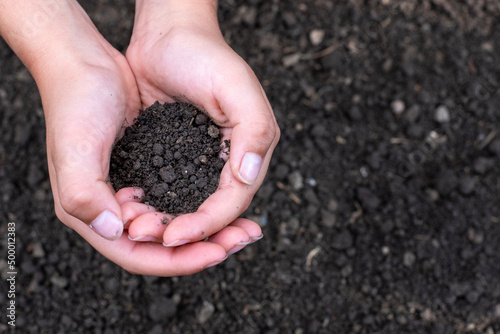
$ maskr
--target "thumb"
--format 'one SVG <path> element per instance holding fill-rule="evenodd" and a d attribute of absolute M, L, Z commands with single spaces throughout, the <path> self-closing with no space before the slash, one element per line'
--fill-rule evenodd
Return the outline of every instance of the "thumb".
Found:
<path fill-rule="evenodd" d="M 70 134 L 63 130 L 58 138 L 48 138 L 48 155 L 50 175 L 58 217 L 67 224 L 67 214 L 85 223 L 98 234 L 109 240 L 116 240 L 122 235 L 123 229 L 122 215 L 119 203 L 115 199 L 112 187 L 106 182 L 109 166 L 109 149 L 102 149 L 106 146 L 101 134 L 94 129 L 85 129 L 81 127 Z"/>
<path fill-rule="evenodd" d="M 250 185 L 261 183 L 264 177 L 273 150 L 279 140 L 279 128 L 277 124 L 270 105 L 264 91 L 252 70 L 247 66 L 246 71 L 240 75 L 230 74 L 233 81 L 230 86 L 223 80 L 222 86 L 216 87 L 215 91 L 220 93 L 219 105 L 223 113 L 227 116 L 232 127 L 231 136 L 231 145 L 229 159 L 232 174 L 243 183 Z"/>

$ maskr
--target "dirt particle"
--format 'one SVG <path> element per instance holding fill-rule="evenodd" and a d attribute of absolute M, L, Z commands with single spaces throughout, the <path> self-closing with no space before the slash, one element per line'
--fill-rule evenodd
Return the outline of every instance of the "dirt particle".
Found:
<path fill-rule="evenodd" d="M 213 138 L 218 138 L 219 136 L 219 129 L 214 125 L 210 125 L 208 128 L 208 135 Z"/>

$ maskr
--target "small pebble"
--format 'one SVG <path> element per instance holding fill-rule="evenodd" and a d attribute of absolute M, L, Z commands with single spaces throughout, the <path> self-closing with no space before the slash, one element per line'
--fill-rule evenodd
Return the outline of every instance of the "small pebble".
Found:
<path fill-rule="evenodd" d="M 176 314 L 177 310 L 177 305 L 172 299 L 162 296 L 157 296 L 152 302 L 149 306 L 149 316 L 152 320 L 156 322 L 163 321 L 167 318 L 169 318 Z"/>
<path fill-rule="evenodd" d="M 152 162 L 153 166 L 158 167 L 162 167 L 164 165 L 164 161 L 162 157 L 158 155 L 157 155 L 153 157 Z"/>
<path fill-rule="evenodd" d="M 159 156 L 163 155 L 164 151 L 164 149 L 162 145 L 158 143 L 155 143 L 153 146 L 153 151 L 155 155 L 159 155 Z"/>
<path fill-rule="evenodd" d="M 208 128 L 208 135 L 213 138 L 217 138 L 219 135 L 219 130 L 216 126 L 212 125 L 211 124 Z"/>
<path fill-rule="evenodd" d="M 435 111 L 434 116 L 434 120 L 439 123 L 446 123 L 450 122 L 450 115 L 449 111 L 447 107 L 443 105 L 440 105 Z"/>
<path fill-rule="evenodd" d="M 412 105 L 406 112 L 404 117 L 407 122 L 411 124 L 416 122 L 419 118 L 421 113 L 421 110 L 419 106 L 417 105 Z"/>
<path fill-rule="evenodd" d="M 212 316 L 214 314 L 215 310 L 215 306 L 211 303 L 207 301 L 204 301 L 202 306 L 197 314 L 197 319 L 200 324 L 206 323 Z"/>
<path fill-rule="evenodd" d="M 208 117 L 204 114 L 198 114 L 195 119 L 195 124 L 198 125 L 206 124 L 208 120 Z"/>
<path fill-rule="evenodd" d="M 460 187 L 460 192 L 465 195 L 469 195 L 474 191 L 475 187 L 475 181 L 473 178 L 469 177 L 465 177 L 460 180 L 459 189 Z"/>
<path fill-rule="evenodd" d="M 322 43 L 324 39 L 325 33 L 325 31 L 321 29 L 312 29 L 309 34 L 309 38 L 311 42 L 312 45 L 316 46 Z"/>
<path fill-rule="evenodd" d="M 288 180 L 293 189 L 298 190 L 302 189 L 304 187 L 303 178 L 300 172 L 299 171 L 295 171 L 291 173 L 290 173 L 288 177 Z"/>
<path fill-rule="evenodd" d="M 321 213 L 322 218 L 321 219 L 321 223 L 324 227 L 331 228 L 335 226 L 336 222 L 336 215 L 326 210 L 322 210 Z"/>
<path fill-rule="evenodd" d="M 335 249 L 339 250 L 343 250 L 347 249 L 352 246 L 353 242 L 353 238 L 351 233 L 347 230 L 345 230 L 335 235 L 333 239 L 332 246 Z"/>
<path fill-rule="evenodd" d="M 66 287 L 68 285 L 68 281 L 65 277 L 57 276 L 59 275 L 55 275 L 50 278 L 50 282 L 55 286 L 62 289 Z"/>
<path fill-rule="evenodd" d="M 489 169 L 493 167 L 495 163 L 494 159 L 482 157 L 479 157 L 474 161 L 473 166 L 474 171 L 478 173 L 479 174 L 485 174 Z"/>
<path fill-rule="evenodd" d="M 407 267 L 412 267 L 414 264 L 416 260 L 416 255 L 411 252 L 406 252 L 404 255 L 403 264 Z"/>
<path fill-rule="evenodd" d="M 198 160 L 202 163 L 204 164 L 208 162 L 208 158 L 204 155 L 200 155 L 202 156 L 199 156 Z"/>
<path fill-rule="evenodd" d="M 404 102 L 401 100 L 396 100 L 391 103 L 391 108 L 394 114 L 399 115 L 400 115 L 404 112 L 406 107 Z"/>

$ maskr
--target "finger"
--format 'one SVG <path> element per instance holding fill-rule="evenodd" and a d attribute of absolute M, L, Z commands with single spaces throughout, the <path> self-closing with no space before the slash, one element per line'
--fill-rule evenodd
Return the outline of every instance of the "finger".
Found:
<path fill-rule="evenodd" d="M 175 218 L 168 227 L 163 235 L 163 241 L 166 246 L 178 246 L 190 242 L 201 240 L 211 235 L 232 223 L 238 216 L 248 208 L 254 194 L 253 189 L 247 185 L 237 181 L 232 174 L 229 166 L 227 163 L 223 169 L 220 180 L 219 187 L 215 193 L 208 197 L 195 213 L 186 214 Z"/>
<path fill-rule="evenodd" d="M 207 241 L 216 243 L 222 246 L 226 251 L 229 256 L 239 251 L 252 242 L 252 239 L 244 229 L 237 226 L 230 225 L 226 227 L 220 231 L 211 236 Z"/>
<path fill-rule="evenodd" d="M 172 220 L 172 216 L 167 214 L 156 212 L 149 212 L 135 218 L 128 227 L 129 239 L 135 241 L 139 241 L 148 242 L 146 241 L 162 243 L 162 237 L 165 230 Z"/>
<path fill-rule="evenodd" d="M 229 160 L 232 172 L 235 178 L 248 185 L 256 184 L 260 185 L 265 175 L 271 154 L 279 139 L 279 129 L 268 100 L 258 80 L 253 72 L 246 64 L 242 65 L 239 64 L 233 67 L 229 66 L 218 75 L 214 75 L 213 90 L 222 113 L 227 116 L 229 122 L 226 126 L 231 126 L 231 150 Z M 232 81 L 231 85 L 226 84 L 229 76 Z"/>
<path fill-rule="evenodd" d="M 252 243 L 261 239 L 263 236 L 261 227 L 255 222 L 251 220 L 242 218 L 238 218 L 229 226 L 233 226 L 238 227 L 244 229 L 251 239 Z"/>
<path fill-rule="evenodd" d="M 141 203 L 133 202 L 127 202 L 121 205 L 122 214 L 122 218 L 124 222 L 124 229 L 128 229 L 131 222 L 138 217 L 144 214 L 151 212 L 156 212 L 155 208 L 149 205 Z"/>
<path fill-rule="evenodd" d="M 117 191 L 116 195 L 115 193 L 115 198 L 117 202 L 121 205 L 127 202 L 141 202 L 144 195 L 144 191 L 140 188 L 136 187 L 126 187 L 128 188 L 123 188 Z"/>
<path fill-rule="evenodd" d="M 198 242 L 180 247 L 168 248 L 160 244 L 148 243 L 140 243 L 129 240 L 125 234 L 119 239 L 113 242 L 102 238 L 95 234 L 82 224 L 74 223 L 74 229 L 102 254 L 126 270 L 135 274 L 170 277 L 175 276 L 190 275 L 209 267 L 220 263 L 227 258 L 226 252 L 224 248 L 216 243 L 206 242 Z"/>

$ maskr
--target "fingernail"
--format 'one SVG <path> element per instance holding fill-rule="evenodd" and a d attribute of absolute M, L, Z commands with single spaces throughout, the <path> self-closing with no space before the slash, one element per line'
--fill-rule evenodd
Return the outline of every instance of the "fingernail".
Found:
<path fill-rule="evenodd" d="M 263 238 L 264 235 L 262 233 L 260 236 L 256 237 L 251 237 L 252 243 L 257 241 Z"/>
<path fill-rule="evenodd" d="M 248 152 L 244 155 L 241 164 L 240 169 L 238 173 L 239 178 L 245 183 L 249 185 L 253 184 L 257 178 L 261 168 L 262 164 L 262 158 L 258 155 L 254 153 Z"/>
<path fill-rule="evenodd" d="M 217 265 L 224 261 L 228 258 L 228 255 L 227 255 L 222 259 L 218 260 L 204 267 L 204 269 L 206 269 Z"/>
<path fill-rule="evenodd" d="M 188 239 L 178 239 L 168 244 L 164 243 L 162 244 L 166 247 L 180 246 L 186 244 L 191 241 Z"/>
<path fill-rule="evenodd" d="M 244 247 L 252 242 L 252 240 L 250 240 L 246 242 L 241 242 L 236 244 L 230 251 L 228 251 L 227 255 L 230 256 L 235 253 L 243 249 Z"/>
<path fill-rule="evenodd" d="M 130 234 L 129 236 L 128 234 L 128 238 L 133 241 L 148 242 L 152 242 L 157 240 L 158 239 L 152 236 L 149 236 L 145 235 L 139 236 L 135 238 L 131 238 Z"/>
<path fill-rule="evenodd" d="M 90 229 L 91 228 L 98 234 L 103 237 L 109 240 L 115 240 L 122 236 L 123 230 L 123 222 L 118 219 L 114 213 L 108 210 L 104 210 L 90 225 Z"/>

